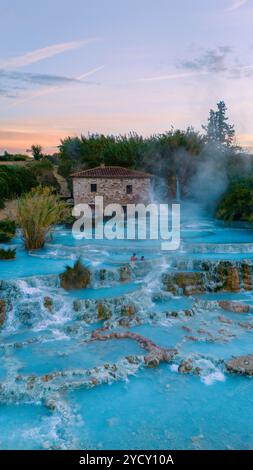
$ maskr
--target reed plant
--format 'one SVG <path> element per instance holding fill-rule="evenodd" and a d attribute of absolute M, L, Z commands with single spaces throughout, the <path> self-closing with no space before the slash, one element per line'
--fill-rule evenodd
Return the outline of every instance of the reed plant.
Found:
<path fill-rule="evenodd" d="M 17 215 L 18 223 L 22 230 L 25 243 L 25 248 L 28 250 L 35 250 L 43 247 L 49 234 L 51 233 L 55 225 L 61 222 L 65 218 L 68 211 L 68 207 L 55 192 L 52 188 L 46 187 L 38 186 L 20 198 L 18 202 L 18 213 Z"/>

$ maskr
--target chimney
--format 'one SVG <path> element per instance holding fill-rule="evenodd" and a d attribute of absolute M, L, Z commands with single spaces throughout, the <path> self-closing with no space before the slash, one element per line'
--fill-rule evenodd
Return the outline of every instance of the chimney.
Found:
<path fill-rule="evenodd" d="M 100 165 L 101 168 L 104 168 L 105 166 L 104 162 L 103 164 L 102 162 Z"/>

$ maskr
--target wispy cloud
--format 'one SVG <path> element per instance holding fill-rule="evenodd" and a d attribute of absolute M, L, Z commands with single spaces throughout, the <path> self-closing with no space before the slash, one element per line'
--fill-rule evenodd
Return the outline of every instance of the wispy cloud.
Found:
<path fill-rule="evenodd" d="M 217 75 L 220 74 L 227 78 L 236 79 L 251 77 L 253 72 L 253 66 L 244 64 L 241 61 L 236 55 L 233 50 L 230 46 L 223 46 L 216 49 L 208 50 L 201 54 L 198 58 L 191 60 L 183 61 L 179 64 L 179 68 L 189 71 L 194 72 L 204 72 Z"/>
<path fill-rule="evenodd" d="M 232 48 L 229 46 L 223 46 L 216 49 L 211 49 L 206 51 L 199 57 L 197 59 L 184 61 L 180 64 L 180 67 L 190 70 L 201 71 L 216 72 L 223 72 L 227 70 L 228 66 L 228 57 L 232 52 Z"/>
<path fill-rule="evenodd" d="M 0 93 L 0 97 L 16 99 L 14 106 L 19 102 L 23 102 L 34 97 L 46 94 L 56 90 L 60 87 L 79 84 L 86 78 L 94 74 L 104 67 L 99 67 L 88 72 L 76 78 L 65 76 L 42 73 L 24 72 L 17 69 L 54 56 L 78 48 L 98 40 L 98 38 L 90 38 L 85 40 L 69 42 L 53 45 L 27 53 L 18 57 L 12 58 L 0 63 L 0 80 L 1 84 Z M 42 90 L 35 89 L 38 87 L 43 87 Z"/>
<path fill-rule="evenodd" d="M 209 72 L 202 71 L 198 72 L 191 72 L 173 73 L 165 75 L 154 76 L 150 77 L 142 78 L 135 80 L 138 82 L 156 82 L 160 81 L 173 80 L 177 79 L 186 78 L 195 77 L 199 75 L 205 75 Z"/>
<path fill-rule="evenodd" d="M 175 80 L 194 77 L 199 77 L 208 75 L 212 76 L 212 74 L 219 75 L 232 79 L 236 79 L 252 77 L 253 71 L 253 66 L 244 64 L 240 60 L 236 55 L 230 46 L 221 46 L 215 49 L 210 49 L 201 53 L 198 57 L 189 60 L 183 60 L 176 64 L 177 71 L 167 74 L 141 78 L 134 81 L 141 82 L 156 82 L 170 80 Z"/>
<path fill-rule="evenodd" d="M 26 53 L 22 55 L 8 59 L 0 63 L 0 69 L 15 69 L 23 67 L 34 63 L 54 56 L 74 49 L 77 49 L 87 44 L 94 42 L 98 40 L 98 38 L 87 38 L 89 39 L 79 41 L 75 41 L 58 44 L 53 45 L 43 48 L 34 50 L 34 51 Z"/>
<path fill-rule="evenodd" d="M 0 96 L 7 98 L 17 99 L 21 93 L 28 92 L 30 88 L 43 87 L 44 90 L 49 87 L 60 86 L 79 83 L 79 80 L 75 78 L 63 76 L 45 74 L 33 73 L 26 73 L 18 71 L 4 70 L 0 70 L 0 81 L 2 86 L 0 89 Z"/>
<path fill-rule="evenodd" d="M 229 46 L 224 46 L 216 49 L 209 50 L 204 52 L 201 56 L 195 59 L 191 60 L 183 61 L 179 64 L 177 66 L 178 69 L 185 70 L 183 71 L 178 71 L 173 73 L 162 75 L 147 77 L 139 79 L 136 81 L 145 82 L 153 82 L 160 81 L 181 79 L 201 76 L 206 75 L 213 72 L 218 72 L 225 71 L 227 66 L 226 63 L 228 55 L 233 51 Z"/>
<path fill-rule="evenodd" d="M 93 75 L 104 68 L 105 66 L 106 65 L 101 65 L 103 66 L 100 66 L 89 71 L 84 73 L 77 77 L 76 78 L 75 80 L 82 81 L 92 75 Z"/>
<path fill-rule="evenodd" d="M 71 83 L 77 81 L 75 78 L 71 78 L 63 76 L 45 74 L 33 73 L 26 73 L 14 71 L 0 70 L 0 80 L 9 80 L 17 82 L 23 82 L 38 85 L 47 85 L 62 84 Z"/>
<path fill-rule="evenodd" d="M 232 2 L 231 6 L 227 8 L 227 11 L 234 11 L 240 8 L 245 4 L 248 3 L 248 0 L 232 0 Z"/>
<path fill-rule="evenodd" d="M 87 83 L 85 79 L 95 74 L 104 68 L 103 64 L 102 66 L 92 69 L 81 75 L 74 78 L 70 78 L 63 80 L 58 81 L 58 83 L 49 85 L 45 88 L 37 90 L 32 91 L 27 94 L 26 92 L 24 97 L 23 95 L 8 107 L 10 108 L 15 107 L 26 102 L 36 98 L 50 94 L 58 91 L 62 91 L 63 89 L 67 88 L 71 85 L 73 86 L 85 84 Z M 62 78 L 64 77 L 59 77 Z"/>
<path fill-rule="evenodd" d="M 8 90 L 4 88 L 0 88 L 0 96 L 7 97 L 9 96 L 9 94 Z"/>

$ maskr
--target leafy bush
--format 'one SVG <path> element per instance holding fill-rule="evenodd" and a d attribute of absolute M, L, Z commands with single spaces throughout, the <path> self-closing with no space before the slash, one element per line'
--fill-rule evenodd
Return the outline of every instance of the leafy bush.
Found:
<path fill-rule="evenodd" d="M 33 163 L 30 164 L 29 167 L 35 175 L 36 175 L 40 174 L 42 170 L 52 171 L 54 167 L 53 166 L 52 162 L 47 158 L 43 158 L 43 159 Z"/>
<path fill-rule="evenodd" d="M 54 155 L 46 155 L 46 157 L 53 165 L 58 166 L 59 164 L 59 154 L 57 153 L 52 154 Z"/>
<path fill-rule="evenodd" d="M 0 243 L 6 243 L 10 242 L 12 237 L 5 233 L 4 232 L 0 232 Z"/>
<path fill-rule="evenodd" d="M 54 187 L 57 191 L 61 190 L 58 182 L 54 174 L 54 167 L 50 160 L 48 158 L 44 158 L 40 160 L 30 164 L 29 168 L 34 177 L 40 185 Z"/>
<path fill-rule="evenodd" d="M 4 209 L 5 205 L 4 199 L 1 198 L 0 201 L 0 209 Z"/>
<path fill-rule="evenodd" d="M 0 221 L 0 232 L 5 232 L 11 235 L 15 235 L 16 229 L 16 225 L 15 221 L 9 220 L 2 220 L 4 221 Z"/>
<path fill-rule="evenodd" d="M 61 160 L 59 164 L 58 170 L 59 174 L 65 178 L 69 177 L 70 173 L 72 172 L 73 166 L 71 161 L 65 160 Z"/>
<path fill-rule="evenodd" d="M 0 199 L 9 199 L 16 196 L 18 197 L 25 192 L 29 191 L 37 184 L 36 179 L 29 168 L 24 167 L 10 166 L 0 166 Z"/>
<path fill-rule="evenodd" d="M 0 243 L 5 243 L 9 242 L 16 232 L 16 225 L 15 221 L 7 220 L 3 220 L 5 221 L 0 221 Z"/>
<path fill-rule="evenodd" d="M 216 215 L 217 218 L 227 221 L 238 221 L 253 222 L 253 177 L 249 178 L 232 182 L 227 191 L 220 201 L 217 208 Z"/>
<path fill-rule="evenodd" d="M 27 155 L 17 154 L 10 154 L 7 152 L 6 152 L 2 155 L 0 155 L 0 161 L 5 162 L 14 162 L 23 161 L 27 161 L 29 157 Z"/>
<path fill-rule="evenodd" d="M 0 260 L 6 260 L 15 259 L 16 255 L 16 249 L 0 249 Z"/>
<path fill-rule="evenodd" d="M 90 271 L 82 264 L 80 258 L 75 262 L 73 268 L 69 266 L 66 266 L 66 269 L 64 273 L 60 274 L 60 286 L 66 290 L 70 290 L 86 288 L 89 285 L 91 277 Z"/>
<path fill-rule="evenodd" d="M 204 138 L 197 132 L 190 128 L 186 131 L 182 131 L 173 129 L 163 134 L 157 134 L 145 138 L 135 133 L 131 133 L 127 135 L 120 135 L 116 136 L 99 134 L 89 134 L 88 136 L 74 137 L 68 137 L 62 141 L 59 147 L 60 169 L 62 175 L 67 177 L 71 171 L 80 168 L 91 168 L 99 165 L 103 163 L 107 165 L 117 165 L 128 167 L 140 168 L 143 170 L 156 171 L 161 173 L 161 164 L 167 165 L 168 167 L 175 166 L 174 161 L 175 152 L 183 149 L 191 155 L 199 155 L 204 145 Z"/>
<path fill-rule="evenodd" d="M 65 203 L 61 201 L 60 197 L 54 193 L 52 188 L 39 186 L 40 187 L 35 188 L 29 193 L 22 196 L 18 202 L 18 222 L 23 231 L 23 235 L 25 240 L 25 247 L 29 250 L 38 249 L 44 246 L 46 239 L 46 237 L 55 225 L 60 222 L 65 218 L 67 207 Z"/>

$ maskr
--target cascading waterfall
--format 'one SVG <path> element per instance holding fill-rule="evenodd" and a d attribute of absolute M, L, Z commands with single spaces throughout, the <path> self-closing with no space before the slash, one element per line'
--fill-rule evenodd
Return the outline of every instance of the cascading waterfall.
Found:
<path fill-rule="evenodd" d="M 111 446 L 117 448 L 209 448 L 250 448 L 253 425 L 247 420 L 252 407 L 252 384 L 244 378 L 231 375 L 226 368 L 226 361 L 235 356 L 252 353 L 253 315 L 253 297 L 251 289 L 253 262 L 252 230 L 237 229 L 221 227 L 212 221 L 182 220 L 182 239 L 183 251 L 174 253 L 161 252 L 158 243 L 135 241 L 75 243 L 69 231 L 58 227 L 53 241 L 39 253 L 25 253 L 19 240 L 14 241 L 17 247 L 17 259 L 12 262 L 0 262 L 1 276 L 0 295 L 6 315 L 0 334 L 0 404 L 1 408 L 0 431 L 0 448 L 66 449 L 73 448 L 107 449 Z M 92 283 L 87 289 L 67 292 L 60 288 L 58 274 L 64 270 L 66 264 L 72 265 L 79 254 L 92 271 Z M 232 269 L 226 274 L 234 291 L 219 291 L 212 279 L 228 267 Z M 214 406 L 223 408 L 212 423 L 209 418 Z M 145 256 L 144 262 L 130 263 L 130 257 L 134 250 L 139 258 Z M 164 284 L 164 276 L 177 282 L 177 290 L 172 283 Z M 177 202 L 181 200 L 179 179 L 177 178 Z M 185 290 L 185 279 L 192 284 L 190 293 Z M 241 428 L 247 428 L 247 436 L 241 437 Z M 174 355 L 167 355 L 171 348 L 176 351 Z M 12 415 L 17 404 L 19 412 Z"/>
<path fill-rule="evenodd" d="M 177 203 L 181 203 L 181 192 L 180 181 L 178 176 L 176 176 L 176 201 Z"/>

